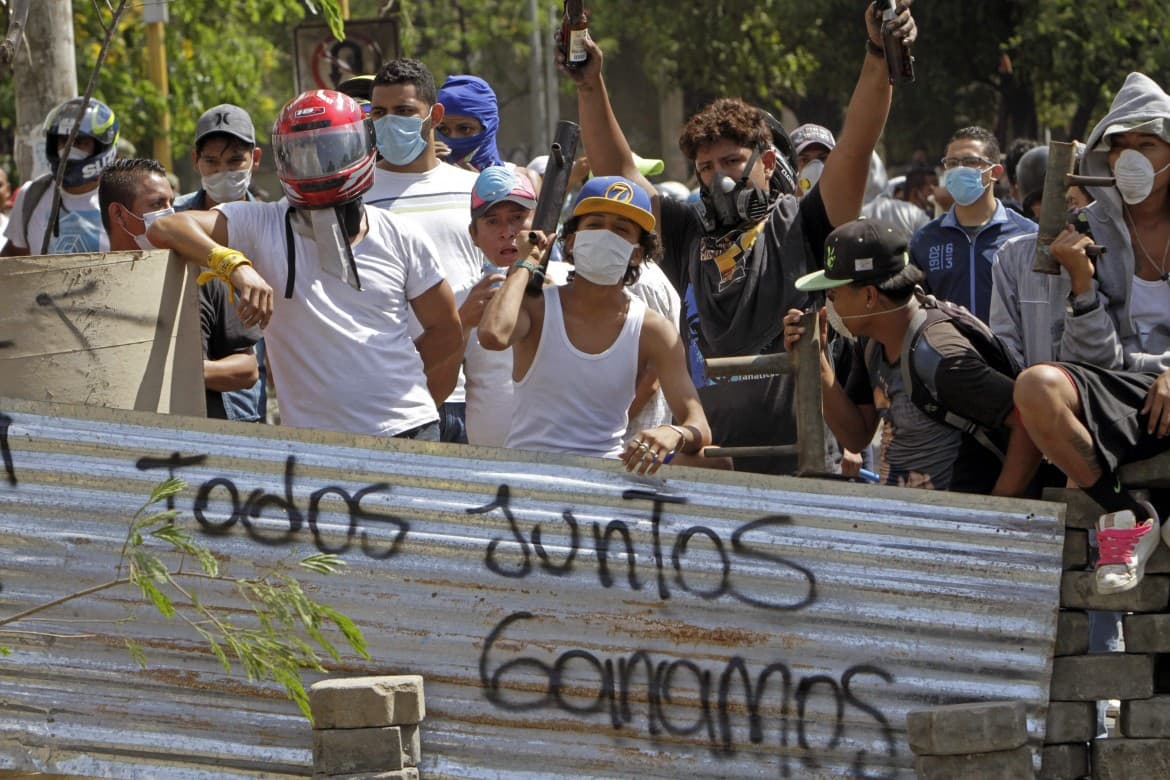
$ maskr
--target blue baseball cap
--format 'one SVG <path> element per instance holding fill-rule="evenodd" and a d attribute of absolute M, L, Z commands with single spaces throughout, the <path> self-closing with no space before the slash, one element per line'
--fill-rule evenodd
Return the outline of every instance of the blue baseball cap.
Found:
<path fill-rule="evenodd" d="M 656 223 L 651 206 L 651 200 L 649 194 L 635 183 L 621 176 L 602 176 L 589 179 L 581 188 L 574 202 L 572 213 L 574 217 L 592 213 L 614 213 L 630 219 L 648 232 L 653 231 Z"/>

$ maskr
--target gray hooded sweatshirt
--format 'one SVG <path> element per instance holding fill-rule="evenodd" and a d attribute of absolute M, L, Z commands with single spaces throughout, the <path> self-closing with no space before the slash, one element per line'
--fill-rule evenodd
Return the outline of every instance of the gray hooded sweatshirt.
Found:
<path fill-rule="evenodd" d="M 1170 315 L 1153 329 L 1142 344 L 1129 312 L 1129 299 L 1137 262 L 1122 208 L 1122 200 L 1116 188 L 1093 187 L 1089 192 L 1097 199 L 1088 209 L 1090 228 L 1098 244 L 1105 246 L 1108 251 L 1097 263 L 1097 273 L 1101 291 L 1108 300 L 1108 309 L 1121 340 L 1125 370 L 1159 373 L 1170 369 Z M 1108 143 L 1098 150 L 1107 135 L 1153 120 L 1162 120 L 1160 137 L 1169 142 L 1170 128 L 1170 97 L 1157 83 L 1141 73 L 1131 73 L 1116 96 L 1108 113 L 1095 127 L 1087 140 L 1087 147 L 1080 169 L 1085 175 L 1102 176 L 1113 175 L 1108 163 Z"/>
<path fill-rule="evenodd" d="M 1151 332 L 1143 344 L 1130 316 L 1129 302 L 1136 261 L 1118 191 L 1112 187 L 1089 189 L 1097 200 L 1087 208 L 1090 228 L 1097 243 L 1106 247 L 1107 253 L 1096 262 L 1097 276 L 1091 292 L 1101 306 L 1075 317 L 1065 302 L 1071 288 L 1066 271 L 1055 277 L 1031 272 L 1036 236 L 1021 236 L 1008 241 L 999 251 L 993 271 L 993 290 L 990 313 L 990 326 L 1024 365 L 1054 360 L 1087 362 L 1111 369 L 1158 372 L 1170 369 L 1170 317 Z M 1110 110 L 1091 132 L 1080 170 L 1086 175 L 1111 176 L 1105 135 L 1152 120 L 1163 119 L 1166 133 L 1170 133 L 1170 98 L 1154 81 L 1139 73 L 1131 73 L 1115 98 Z"/>

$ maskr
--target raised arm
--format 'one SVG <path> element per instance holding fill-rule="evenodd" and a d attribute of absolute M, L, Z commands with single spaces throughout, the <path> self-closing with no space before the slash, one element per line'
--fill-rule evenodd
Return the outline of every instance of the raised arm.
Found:
<path fill-rule="evenodd" d="M 497 290 L 484 309 L 478 328 L 479 343 L 487 350 L 502 351 L 524 340 L 530 332 L 532 322 L 525 305 L 525 290 L 532 274 L 539 269 L 542 256 L 546 248 L 550 246 L 550 240 L 538 231 L 533 231 L 537 242 L 520 241 L 519 252 L 522 259 L 513 264 L 504 282 Z"/>
<path fill-rule="evenodd" d="M 596 175 L 620 175 L 638 184 L 651 196 L 652 209 L 657 221 L 660 217 L 658 192 L 638 169 L 626 138 L 614 114 L 602 74 L 603 59 L 602 50 L 589 38 L 584 42 L 590 56 L 584 66 L 575 70 L 560 69 L 576 83 L 578 95 L 578 110 L 582 139 L 587 152 L 592 172 Z"/>
<path fill-rule="evenodd" d="M 846 113 L 844 124 L 836 146 L 826 162 L 819 185 L 827 216 L 834 227 L 857 218 L 862 206 L 872 154 L 885 126 L 893 94 L 882 49 L 881 19 L 875 5 L 871 4 L 864 13 L 868 39 L 863 65 Z M 892 23 L 895 35 L 909 45 L 916 39 L 917 29 L 908 8 L 913 0 L 901 0 L 898 5 L 899 15 Z"/>

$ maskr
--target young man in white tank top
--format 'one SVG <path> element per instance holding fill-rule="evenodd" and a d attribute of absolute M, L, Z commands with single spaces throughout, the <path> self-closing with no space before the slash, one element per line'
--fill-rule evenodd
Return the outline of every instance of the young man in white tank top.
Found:
<path fill-rule="evenodd" d="M 550 247 L 550 239 L 537 233 L 486 308 L 479 326 L 479 343 L 488 350 L 512 349 L 516 404 L 507 446 L 531 450 L 623 459 L 628 470 L 651 475 L 678 453 L 695 453 L 710 443 L 710 429 L 687 371 L 682 343 L 676 326 L 627 293 L 625 287 L 636 280 L 640 263 L 659 248 L 650 198 L 644 190 L 621 176 L 594 177 L 581 188 L 563 232 L 565 257 L 574 265 L 574 274 L 564 287 L 545 287 L 539 295 L 524 294 L 531 276 L 541 276 L 540 258 Z M 623 447 L 622 441 L 639 371 L 648 365 L 655 369 L 677 425 L 664 425 L 642 431 Z"/>

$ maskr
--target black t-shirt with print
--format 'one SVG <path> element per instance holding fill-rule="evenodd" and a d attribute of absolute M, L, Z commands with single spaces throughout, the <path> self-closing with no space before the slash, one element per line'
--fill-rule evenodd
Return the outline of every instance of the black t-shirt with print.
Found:
<path fill-rule="evenodd" d="M 711 380 L 705 375 L 703 359 L 745 353 L 714 351 L 702 334 L 694 287 L 722 286 L 721 300 L 732 317 L 737 285 L 743 287 L 743 278 L 724 283 L 714 262 L 702 261 L 704 232 L 700 219 L 701 204 L 662 200 L 660 233 L 664 245 L 662 268 L 682 298 L 683 313 L 680 328 L 686 349 L 689 367 L 717 446 L 754 446 L 788 444 L 795 442 L 795 383 L 792 375 L 738 380 Z M 809 296 L 795 289 L 796 278 L 822 267 L 824 240 L 832 230 L 818 186 L 803 199 L 783 195 L 775 201 L 758 240 L 774 273 L 767 275 L 768 284 L 781 288 L 764 291 L 776 299 L 768 318 L 777 333 L 754 353 L 782 351 L 782 318 L 789 308 L 803 309 L 811 303 Z M 736 470 L 790 475 L 796 468 L 795 457 L 736 459 Z M 755 254 L 750 251 L 743 262 L 752 264 Z"/>

